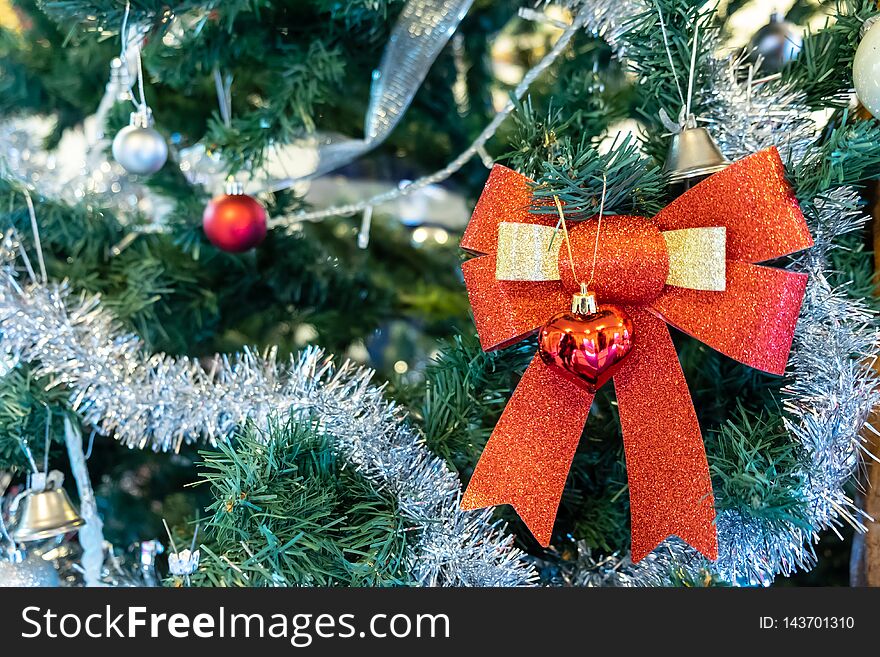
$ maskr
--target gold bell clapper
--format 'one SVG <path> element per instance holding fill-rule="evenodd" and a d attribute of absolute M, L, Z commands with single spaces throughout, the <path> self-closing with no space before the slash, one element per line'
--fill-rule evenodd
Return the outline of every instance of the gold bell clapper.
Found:
<path fill-rule="evenodd" d="M 58 470 L 47 473 L 35 473 L 30 476 L 27 489 L 17 501 L 13 503 L 13 507 L 20 507 L 17 516 L 17 520 L 11 532 L 12 539 L 17 542 L 26 542 L 46 539 L 62 535 L 83 526 L 85 522 L 73 505 L 66 491 L 62 488 L 63 476 Z"/>
<path fill-rule="evenodd" d="M 710 175 L 726 168 L 731 163 L 723 155 L 707 129 L 697 126 L 694 115 L 689 115 L 684 125 L 678 133 L 674 134 L 663 170 L 668 174 L 670 182 L 674 183 L 688 181 Z"/>

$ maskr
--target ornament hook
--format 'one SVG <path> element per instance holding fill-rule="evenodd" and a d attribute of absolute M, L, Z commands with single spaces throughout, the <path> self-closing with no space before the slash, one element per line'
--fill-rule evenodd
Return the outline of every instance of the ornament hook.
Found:
<path fill-rule="evenodd" d="M 572 299 L 571 312 L 580 315 L 590 315 L 598 312 L 598 307 L 595 294 L 589 291 L 587 285 L 582 282 L 580 292 L 573 295 Z"/>
<path fill-rule="evenodd" d="M 598 310 L 595 294 L 590 291 L 594 278 L 597 264 L 598 248 L 607 193 L 607 175 L 604 171 L 602 175 L 603 182 L 593 254 L 590 275 L 588 282 L 580 281 L 580 292 L 574 295 L 572 299 L 572 312 L 578 314 L 593 314 Z M 577 282 L 578 278 L 575 270 L 574 261 L 569 236 L 562 206 L 558 195 L 553 196 L 559 217 L 559 223 L 562 227 L 573 279 Z"/>

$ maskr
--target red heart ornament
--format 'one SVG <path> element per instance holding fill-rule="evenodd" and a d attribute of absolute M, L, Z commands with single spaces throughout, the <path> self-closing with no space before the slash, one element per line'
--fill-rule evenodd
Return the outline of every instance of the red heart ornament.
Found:
<path fill-rule="evenodd" d="M 596 391 L 613 376 L 633 347 L 634 334 L 632 321 L 626 313 L 615 306 L 603 305 L 598 308 L 597 312 L 586 314 L 563 312 L 554 315 L 541 329 L 538 342 L 539 352 L 543 361 L 564 376 L 592 392 Z"/>

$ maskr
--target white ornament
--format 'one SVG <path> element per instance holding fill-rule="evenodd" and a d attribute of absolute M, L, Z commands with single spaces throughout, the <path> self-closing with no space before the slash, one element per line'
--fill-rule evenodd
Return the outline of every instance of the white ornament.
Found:
<path fill-rule="evenodd" d="M 859 100 L 875 117 L 880 116 L 880 25 L 880 21 L 869 19 L 862 28 L 863 35 L 855 54 L 853 62 L 853 78 L 855 90 Z"/>
<path fill-rule="evenodd" d="M 167 159 L 168 153 L 168 147 L 162 135 L 152 127 L 152 118 L 148 111 L 131 113 L 131 123 L 117 133 L 112 144 L 113 157 L 131 174 L 144 175 L 155 173 L 163 167 Z"/>

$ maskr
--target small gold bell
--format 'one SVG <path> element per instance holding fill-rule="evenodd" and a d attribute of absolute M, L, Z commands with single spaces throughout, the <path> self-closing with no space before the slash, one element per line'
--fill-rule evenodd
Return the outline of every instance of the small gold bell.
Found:
<path fill-rule="evenodd" d="M 64 477 L 59 471 L 52 471 L 48 476 L 44 473 L 37 473 L 31 476 L 28 489 L 23 495 L 17 521 L 11 533 L 13 540 L 17 542 L 25 542 L 45 539 L 65 534 L 85 524 L 84 519 L 78 514 L 65 490 L 61 486 Z"/>
<path fill-rule="evenodd" d="M 679 182 L 709 175 L 722 170 L 727 167 L 730 163 L 724 156 L 708 131 L 704 128 L 697 126 L 692 114 L 680 132 L 674 135 L 669 150 L 665 164 L 664 169 L 669 175 L 670 182 Z"/>

